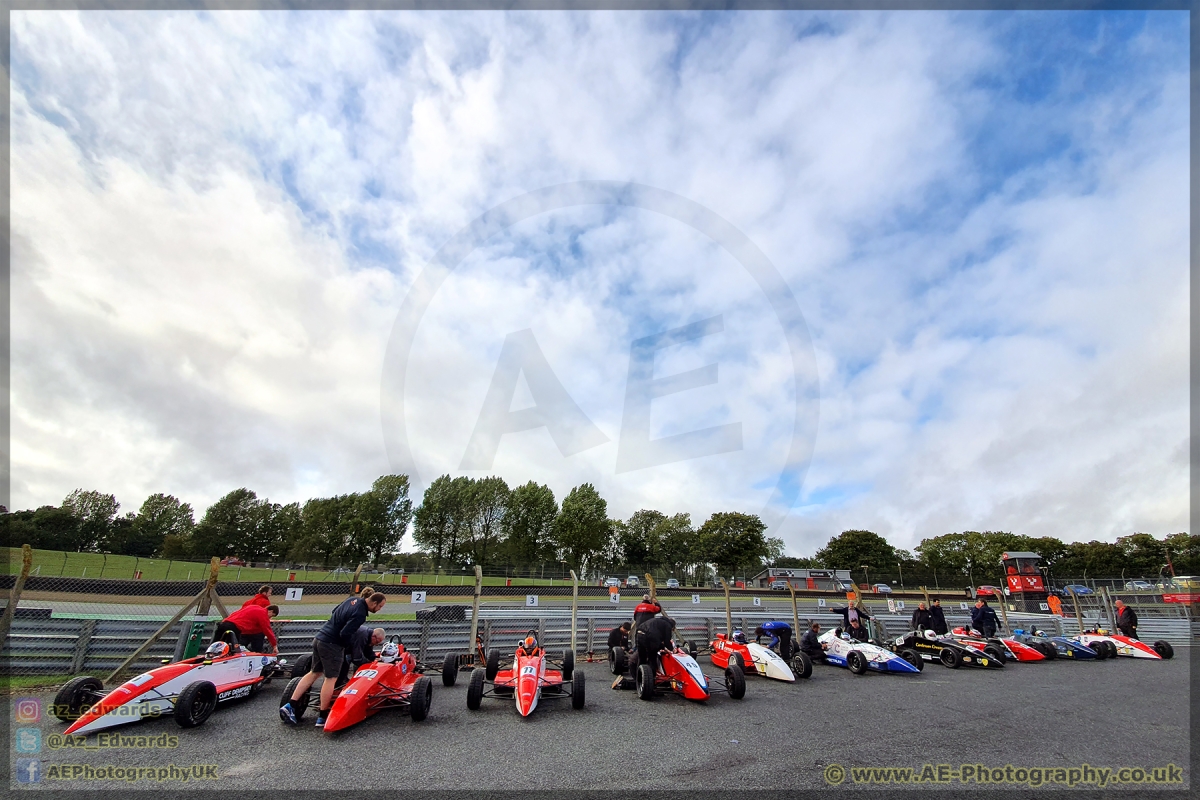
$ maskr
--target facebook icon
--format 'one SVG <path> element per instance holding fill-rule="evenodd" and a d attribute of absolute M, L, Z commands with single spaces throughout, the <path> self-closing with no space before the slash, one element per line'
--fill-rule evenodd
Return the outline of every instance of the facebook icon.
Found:
<path fill-rule="evenodd" d="M 40 760 L 28 758 L 16 758 L 15 772 L 18 783 L 40 783 L 41 777 Z"/>

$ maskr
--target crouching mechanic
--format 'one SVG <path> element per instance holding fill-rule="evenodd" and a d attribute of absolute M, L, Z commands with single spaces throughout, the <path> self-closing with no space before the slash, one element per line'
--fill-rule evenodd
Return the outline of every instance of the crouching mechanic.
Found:
<path fill-rule="evenodd" d="M 221 641 L 227 633 L 233 633 L 233 643 L 242 645 L 252 652 L 259 653 L 277 653 L 277 639 L 270 622 L 279 614 L 279 608 L 273 604 L 265 607 L 257 605 L 247 605 L 234 612 L 215 627 L 213 642 Z M 265 645 L 268 640 L 270 644 L 270 650 L 265 650 Z"/>
<path fill-rule="evenodd" d="M 629 639 L 629 635 L 631 628 L 631 623 L 627 621 L 622 623 L 619 627 L 613 628 L 608 635 L 607 646 L 610 650 L 615 647 L 621 647 L 628 651 L 630 644 Z"/>
<path fill-rule="evenodd" d="M 813 622 L 810 627 L 801 637 L 799 644 L 800 651 L 806 654 L 813 661 L 823 661 L 825 658 L 824 646 L 819 642 L 820 627 L 819 623 Z"/>
<path fill-rule="evenodd" d="M 366 598 L 355 596 L 343 602 L 335 608 L 330 618 L 317 633 L 313 642 L 312 664 L 309 672 L 301 678 L 290 699 L 280 707 L 280 717 L 284 722 L 294 725 L 299 722 L 293 703 L 309 690 L 318 677 L 325 676 L 320 692 L 320 700 L 316 727 L 323 727 L 331 706 L 339 674 L 343 668 L 346 651 L 353 646 L 355 633 L 361 628 L 369 613 L 378 613 L 386 603 L 386 596 L 377 592 Z"/>

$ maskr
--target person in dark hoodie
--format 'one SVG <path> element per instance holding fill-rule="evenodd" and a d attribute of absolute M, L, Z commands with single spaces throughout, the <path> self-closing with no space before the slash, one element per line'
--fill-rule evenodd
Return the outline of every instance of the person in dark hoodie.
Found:
<path fill-rule="evenodd" d="M 927 630 L 931 628 L 932 618 L 931 612 L 926 607 L 925 602 L 920 602 L 917 608 L 913 613 L 911 619 L 911 630 L 919 632 Z"/>
<path fill-rule="evenodd" d="M 302 677 L 292 695 L 280 708 L 281 719 L 288 724 L 298 724 L 299 718 L 293 705 L 312 685 L 322 674 L 326 677 L 321 686 L 319 709 L 315 727 L 323 727 L 331 705 L 338 677 L 344 662 L 346 651 L 354 645 L 354 635 L 366 620 L 368 613 L 376 613 L 381 610 L 386 602 L 386 596 L 377 592 L 366 598 L 357 595 L 348 599 L 335 608 L 330 618 L 317 633 L 313 642 L 312 665 L 309 673 Z"/>
<path fill-rule="evenodd" d="M 999 620 L 994 610 L 989 606 L 985 600 L 978 599 L 971 614 L 972 622 L 972 627 L 979 631 L 986 638 L 993 638 L 999 626 Z"/>
<path fill-rule="evenodd" d="M 940 604 L 940 598 L 933 598 L 930 610 L 930 627 L 936 634 L 943 635 L 948 634 L 949 630 L 945 617 L 944 612 Z"/>
<path fill-rule="evenodd" d="M 810 627 L 800 638 L 799 647 L 800 651 L 809 656 L 810 660 L 816 661 L 825 659 L 825 653 L 819 641 L 820 627 L 819 623 L 813 622 Z"/>
<path fill-rule="evenodd" d="M 615 647 L 621 647 L 627 651 L 630 645 L 629 638 L 631 623 L 627 621 L 612 629 L 608 635 L 607 646 L 610 650 Z"/>
<path fill-rule="evenodd" d="M 1114 604 L 1117 610 L 1116 627 L 1122 634 L 1133 639 L 1138 639 L 1136 631 L 1138 622 L 1137 614 L 1127 605 L 1121 600 L 1116 600 Z"/>

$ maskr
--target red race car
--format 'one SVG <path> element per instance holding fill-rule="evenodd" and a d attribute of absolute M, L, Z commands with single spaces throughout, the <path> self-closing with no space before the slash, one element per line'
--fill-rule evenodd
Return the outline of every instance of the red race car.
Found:
<path fill-rule="evenodd" d="M 418 672 L 416 659 L 404 647 L 397 636 L 383 646 L 378 659 L 359 668 L 337 695 L 325 723 L 324 733 L 333 733 L 354 726 L 381 710 L 388 708 L 406 708 L 414 722 L 425 720 L 431 703 L 432 680 Z M 306 705 L 308 694 L 300 702 Z"/>
<path fill-rule="evenodd" d="M 667 647 L 658 652 L 654 667 L 647 663 L 640 664 L 635 675 L 635 687 L 640 698 L 644 700 L 651 700 L 661 691 L 672 691 L 694 701 L 705 701 L 715 692 L 726 691 L 731 699 L 741 699 L 745 694 L 745 675 L 738 663 L 731 663 L 725 668 L 723 686 L 718 689 L 713 687 L 711 679 L 704 675 L 694 657 L 671 641 Z"/>
<path fill-rule="evenodd" d="M 135 677 L 110 692 L 104 692 L 99 678 L 84 676 L 73 678 L 58 691 L 54 704 L 54 713 L 60 720 L 72 722 L 65 734 L 88 734 L 107 728 L 172 713 L 179 725 L 188 729 L 203 724 L 220 703 L 253 695 L 274 676 L 283 672 L 277 656 L 254 653 L 225 642 L 216 642 L 202 655 L 162 666 Z"/>
<path fill-rule="evenodd" d="M 989 652 L 995 658 L 1002 661 L 1033 662 L 1046 660 L 1045 654 L 1039 650 L 1015 639 L 1002 637 L 986 638 L 978 631 L 961 626 L 953 629 L 951 633 L 952 638 L 967 646 L 980 652 Z"/>
<path fill-rule="evenodd" d="M 538 645 L 534 631 L 530 631 L 516 648 L 512 664 L 501 670 L 498 649 L 489 653 L 486 670 L 473 670 L 467 692 L 467 707 L 471 710 L 478 710 L 484 697 L 514 699 L 518 713 L 527 718 L 537 706 L 544 693 L 547 698 L 570 698 L 573 709 L 583 709 L 585 702 L 585 674 L 574 672 L 574 651 L 564 651 L 561 661 L 557 664 L 553 663 L 543 648 Z"/>

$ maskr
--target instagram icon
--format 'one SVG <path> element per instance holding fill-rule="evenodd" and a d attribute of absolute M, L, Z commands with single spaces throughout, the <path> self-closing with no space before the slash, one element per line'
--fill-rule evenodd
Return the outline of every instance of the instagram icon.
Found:
<path fill-rule="evenodd" d="M 41 709 L 40 701 L 36 698 L 23 698 L 16 701 L 14 706 L 15 722 L 22 724 L 34 723 L 40 721 Z"/>

